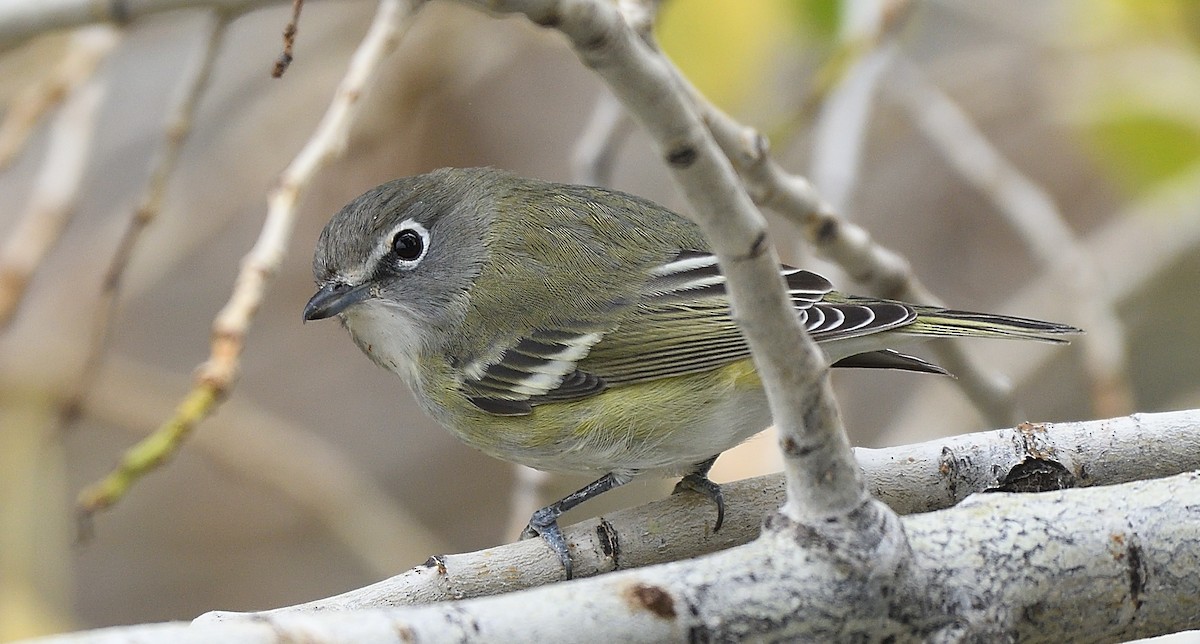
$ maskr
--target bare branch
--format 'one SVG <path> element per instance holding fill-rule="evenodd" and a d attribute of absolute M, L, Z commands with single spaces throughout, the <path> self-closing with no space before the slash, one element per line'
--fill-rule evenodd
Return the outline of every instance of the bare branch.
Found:
<path fill-rule="evenodd" d="M 89 156 L 96 115 L 105 93 L 105 80 L 92 76 L 69 95 L 54 123 L 46 155 L 32 192 L 26 211 L 0 250 L 0 330 L 6 328 L 15 315 L 30 280 L 48 252 L 58 240 L 73 213 Z M 119 31 L 105 27 L 90 31 L 86 37 L 95 49 L 113 49 L 119 40 Z"/>
<path fill-rule="evenodd" d="M 152 435 L 129 450 L 113 473 L 81 493 L 78 503 L 84 516 L 107 507 L 120 498 L 132 483 L 173 454 L 199 422 L 211 414 L 236 381 L 245 337 L 266 288 L 276 271 L 293 229 L 297 202 L 315 173 L 344 150 L 346 138 L 360 106 L 362 94 L 378 71 L 384 58 L 394 49 L 412 14 L 412 3 L 402 0 L 382 0 L 372 25 L 355 53 L 327 111 L 309 141 L 282 174 L 276 187 L 269 196 L 268 211 L 259 239 L 244 259 L 230 299 L 214 321 L 211 356 L 199 369 L 195 384 L 172 416 Z"/>
<path fill-rule="evenodd" d="M 298 23 L 303 5 L 303 0 L 293 0 L 292 15 L 283 32 L 283 49 L 275 64 L 271 74 L 273 78 L 281 78 L 293 60 L 293 51 L 298 30 Z"/>
<path fill-rule="evenodd" d="M 102 642 L 113 636 L 171 638 L 202 636 L 223 641 L 254 642 L 390 639 L 486 641 L 565 640 L 583 627 L 612 641 L 737 640 L 751 635 L 779 640 L 867 639 L 890 635 L 902 640 L 990 640 L 1011 636 L 1048 641 L 1071 639 L 1112 640 L 1149 636 L 1200 626 L 1200 614 L 1177 609 L 1200 594 L 1191 556 L 1200 546 L 1200 474 L 1193 472 L 1162 479 L 1033 495 L 997 494 L 975 496 L 956 508 L 906 517 L 903 523 L 917 568 L 896 566 L 896 543 L 880 541 L 855 553 L 883 564 L 876 573 L 893 593 L 863 594 L 865 580 L 847 572 L 846 554 L 822 546 L 801 551 L 795 535 L 779 531 L 769 538 L 707 557 L 483 599 L 417 607 L 351 611 L 283 612 L 245 616 L 216 613 L 205 615 L 188 628 L 167 625 L 102 632 L 59 641 Z M 954 605 L 953 615 L 922 615 L 931 597 L 897 593 L 891 581 L 912 575 L 926 577 L 931 592 Z M 1111 606 L 1109 619 L 1095 619 L 1094 606 Z M 695 585 L 696 578 L 723 580 L 720 584 Z"/>
<path fill-rule="evenodd" d="M 856 457 L 872 493 L 902 515 L 950 508 L 975 493 L 1004 490 L 1058 472 L 1057 487 L 1113 485 L 1200 469 L 1200 409 L 1084 422 L 1024 424 L 1014 428 L 961 435 L 917 444 L 881 449 L 855 448 Z M 776 474 L 723 484 L 727 505 L 726 524 L 714 534 L 702 500 L 690 495 L 678 495 L 575 524 L 565 530 L 579 577 L 688 559 L 745 544 L 758 537 L 764 518 L 775 512 L 784 498 L 783 475 Z M 424 565 L 363 588 L 277 611 L 340 610 L 454 600 L 505 593 L 558 581 L 561 573 L 537 541 L 523 541 L 474 552 L 433 557 Z"/>

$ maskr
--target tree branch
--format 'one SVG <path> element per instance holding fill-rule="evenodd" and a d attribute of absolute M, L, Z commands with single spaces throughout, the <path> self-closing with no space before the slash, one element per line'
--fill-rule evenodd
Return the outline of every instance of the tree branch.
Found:
<path fill-rule="evenodd" d="M 712 556 L 493 597 L 410 608 L 256 614 L 250 620 L 226 614 L 208 614 L 189 626 L 171 624 L 120 628 L 48 639 L 43 642 L 125 642 L 137 638 L 177 641 L 219 640 L 232 642 L 337 641 L 380 639 L 490 641 L 565 640 L 581 630 L 614 641 L 736 640 L 747 636 L 810 641 L 893 638 L 940 641 L 1016 637 L 1024 641 L 1111 640 L 1150 636 L 1200 626 L 1200 613 L 1178 609 L 1200 595 L 1200 581 L 1192 559 L 1180 560 L 1180 553 L 1200 552 L 1200 473 L 1192 472 L 1157 480 L 1038 494 L 992 494 L 973 497 L 958 507 L 902 519 L 912 551 L 911 566 L 895 555 L 897 544 L 886 541 L 858 543 L 854 551 L 840 550 L 796 525 L 777 526 L 766 538 Z M 932 597 L 904 595 L 891 582 L 921 577 L 941 604 L 954 606 L 955 612 L 941 617 L 922 612 Z M 875 560 L 876 579 L 867 580 L 855 576 L 851 557 Z M 1095 606 L 1112 607 L 1106 619 L 1095 619 Z M 700 579 L 721 579 L 719 584 L 695 584 Z M 883 592 L 864 594 L 863 588 L 884 588 Z"/>
<path fill-rule="evenodd" d="M 977 493 L 1046 481 L 1060 487 L 1113 485 L 1200 469 L 1200 409 L 1082 422 L 1033 424 L 884 449 L 855 449 L 868 489 L 898 513 L 909 514 L 946 509 Z M 777 510 L 784 497 L 783 475 L 776 474 L 723 484 L 727 507 L 725 525 L 713 534 L 705 500 L 694 495 L 678 495 L 575 524 L 564 529 L 579 577 L 687 559 L 744 544 L 758 537 L 763 520 Z M 558 581 L 562 573 L 537 541 L 527 540 L 475 552 L 431 557 L 426 564 L 363 588 L 277 611 L 341 610 L 447 601 L 505 593 Z"/>

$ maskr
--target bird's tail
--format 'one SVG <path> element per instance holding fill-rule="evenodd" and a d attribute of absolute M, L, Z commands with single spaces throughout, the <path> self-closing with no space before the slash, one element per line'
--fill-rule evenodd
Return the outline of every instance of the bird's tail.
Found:
<path fill-rule="evenodd" d="M 1013 316 L 971 312 L 923 306 L 914 306 L 917 316 L 916 321 L 898 330 L 902 333 L 926 337 L 975 337 L 1036 340 L 1053 343 L 1065 343 L 1070 340 L 1062 337 L 1084 333 L 1081 329 L 1069 325 Z"/>

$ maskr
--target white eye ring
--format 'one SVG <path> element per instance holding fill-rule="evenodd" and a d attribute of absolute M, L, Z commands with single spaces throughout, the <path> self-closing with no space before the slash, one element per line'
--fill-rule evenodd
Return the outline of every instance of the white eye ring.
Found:
<path fill-rule="evenodd" d="M 411 219 L 406 219 L 393 228 L 385 238 L 384 256 L 391 260 L 402 270 L 411 270 L 416 267 L 429 251 L 430 233 L 423 225 Z"/>

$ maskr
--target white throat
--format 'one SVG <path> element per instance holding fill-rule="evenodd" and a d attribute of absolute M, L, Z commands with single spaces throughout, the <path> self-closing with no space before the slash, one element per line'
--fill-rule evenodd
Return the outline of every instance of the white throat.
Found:
<path fill-rule="evenodd" d="M 364 353 L 379 365 L 397 374 L 411 388 L 417 390 L 421 389 L 416 364 L 424 347 L 421 341 L 420 326 L 414 323 L 410 313 L 401 304 L 389 304 L 377 299 L 370 299 L 348 309 L 341 315 L 353 339 Z"/>

